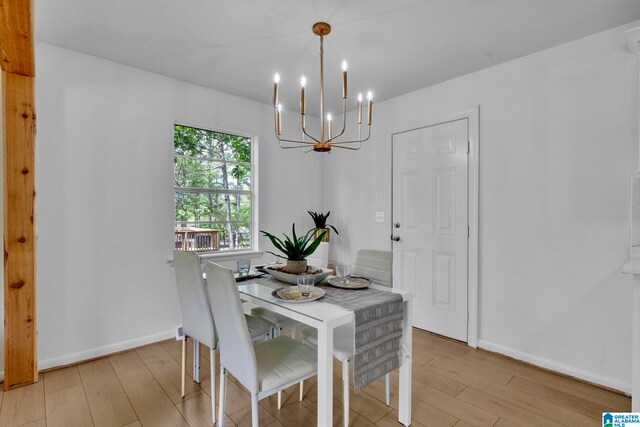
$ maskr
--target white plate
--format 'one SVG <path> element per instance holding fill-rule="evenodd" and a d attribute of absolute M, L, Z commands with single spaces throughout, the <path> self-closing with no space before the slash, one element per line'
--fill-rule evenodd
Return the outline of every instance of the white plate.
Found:
<path fill-rule="evenodd" d="M 335 287 L 346 289 L 362 289 L 366 288 L 370 285 L 370 281 L 367 279 L 359 277 L 353 277 L 349 280 L 348 285 L 345 280 L 337 277 L 333 277 L 328 280 L 329 284 Z"/>
<path fill-rule="evenodd" d="M 277 299 L 284 301 L 288 303 L 298 303 L 309 302 L 317 300 L 325 295 L 325 291 L 320 288 L 312 288 L 310 295 L 305 297 L 301 296 L 300 292 L 297 287 L 280 287 L 273 291 L 272 294 Z"/>
<path fill-rule="evenodd" d="M 297 279 L 298 275 L 286 273 L 273 269 L 269 267 L 265 267 L 264 270 L 278 280 L 295 285 L 297 285 Z M 308 271 L 322 270 L 321 274 L 309 275 L 310 276 L 315 277 L 315 284 L 317 285 L 321 283 L 324 279 L 332 273 L 332 269 L 322 269 L 312 266 L 308 266 Z"/>

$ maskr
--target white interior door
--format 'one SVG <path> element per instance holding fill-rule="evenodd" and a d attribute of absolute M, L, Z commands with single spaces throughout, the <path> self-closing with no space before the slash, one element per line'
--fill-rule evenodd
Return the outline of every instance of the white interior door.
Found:
<path fill-rule="evenodd" d="M 394 286 L 412 291 L 414 304 L 413 318 L 414 326 L 462 341 L 467 341 L 468 221 L 468 119 L 462 119 L 395 134 L 392 138 L 393 154 L 393 258 Z"/>

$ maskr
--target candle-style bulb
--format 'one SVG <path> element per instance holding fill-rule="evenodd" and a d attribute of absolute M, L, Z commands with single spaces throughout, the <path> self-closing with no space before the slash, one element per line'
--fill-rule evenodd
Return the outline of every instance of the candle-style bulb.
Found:
<path fill-rule="evenodd" d="M 274 108 L 277 108 L 279 101 L 279 85 L 280 77 L 278 73 L 275 73 L 274 78 L 274 97 L 273 95 Z"/>
<path fill-rule="evenodd" d="M 372 92 L 370 91 L 368 91 L 367 96 L 367 100 L 370 101 L 372 100 Z"/>
<path fill-rule="evenodd" d="M 343 60 L 342 64 L 343 78 L 343 98 L 346 103 L 347 93 L 347 64 L 346 60 Z"/>
<path fill-rule="evenodd" d="M 302 76 L 300 80 L 301 88 L 300 108 L 300 112 L 303 117 L 305 114 L 305 87 L 307 82 L 305 76 Z"/>
<path fill-rule="evenodd" d="M 330 121 L 332 120 L 332 117 L 330 113 L 328 114 L 327 115 L 327 121 L 331 122 Z"/>
<path fill-rule="evenodd" d="M 276 123 L 276 132 L 279 137 L 282 133 L 282 113 L 281 115 L 282 109 L 282 104 L 279 103 L 277 106 Z"/>
<path fill-rule="evenodd" d="M 358 102 L 362 102 L 363 98 L 363 97 L 362 93 L 359 93 L 357 98 Z"/>

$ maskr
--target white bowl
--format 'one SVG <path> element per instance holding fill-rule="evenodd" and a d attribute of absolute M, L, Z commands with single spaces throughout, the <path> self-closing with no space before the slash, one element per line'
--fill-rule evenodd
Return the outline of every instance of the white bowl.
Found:
<path fill-rule="evenodd" d="M 267 266 L 263 269 L 277 280 L 295 285 L 297 285 L 297 274 L 292 274 L 274 270 L 271 267 Z M 323 269 L 312 266 L 308 266 L 308 271 L 322 270 L 322 272 L 314 275 L 308 275 L 314 277 L 315 277 L 315 284 L 317 285 L 321 283 L 328 276 L 333 273 L 331 269 Z"/>

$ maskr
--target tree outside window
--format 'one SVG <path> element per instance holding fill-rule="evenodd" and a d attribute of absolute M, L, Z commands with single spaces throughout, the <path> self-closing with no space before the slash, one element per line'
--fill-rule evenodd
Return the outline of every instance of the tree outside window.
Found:
<path fill-rule="evenodd" d="M 174 125 L 174 175 L 175 197 L 175 248 L 179 250 L 206 251 L 250 249 L 252 240 L 252 197 L 251 138 L 180 125 Z"/>

